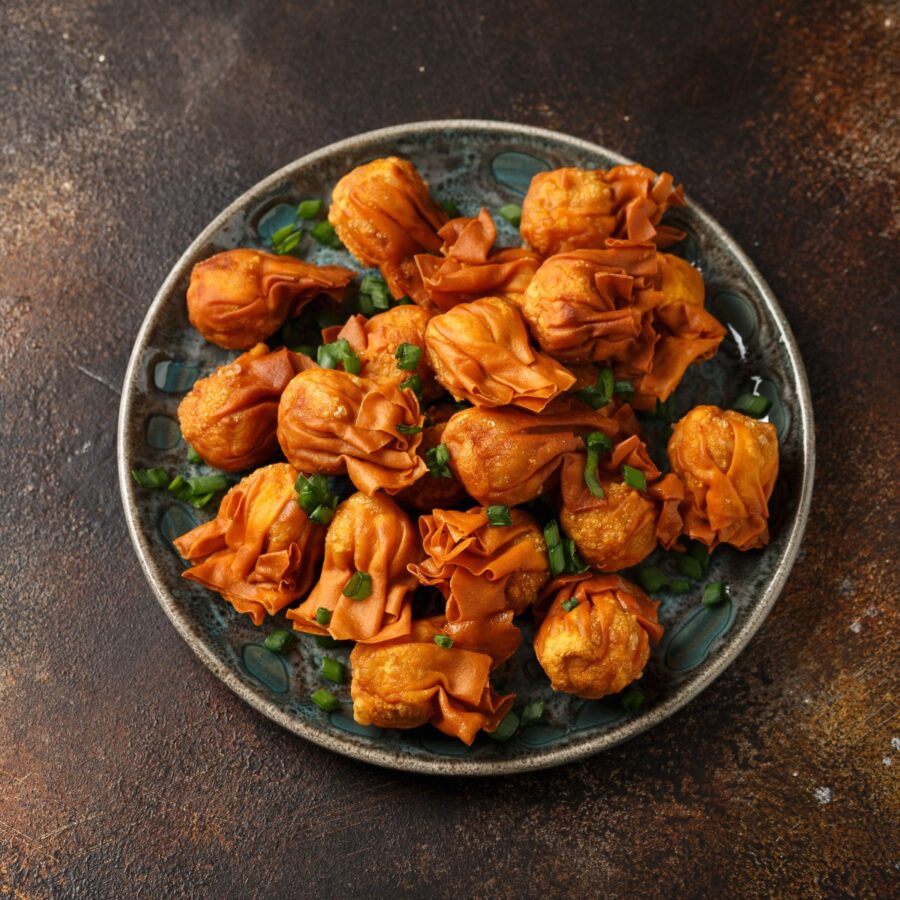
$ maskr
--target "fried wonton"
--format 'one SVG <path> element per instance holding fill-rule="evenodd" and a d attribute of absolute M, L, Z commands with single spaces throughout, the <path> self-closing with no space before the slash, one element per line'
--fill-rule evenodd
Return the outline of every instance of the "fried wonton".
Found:
<path fill-rule="evenodd" d="M 539 662 L 550 679 L 554 690 L 594 699 L 619 692 L 641 676 L 649 655 L 649 644 L 660 639 L 664 630 L 658 623 L 658 602 L 651 599 L 637 586 L 618 576 L 585 573 L 560 577 L 549 585 L 547 592 L 551 605 L 535 636 L 534 649 Z"/>
<path fill-rule="evenodd" d="M 667 208 L 685 206 L 681 185 L 674 187 L 672 175 L 666 173 L 658 174 L 640 165 L 622 165 L 606 171 L 563 168 L 535 175 L 523 202 L 520 230 L 523 239 L 544 256 L 576 249 L 603 247 L 604 240 L 611 237 L 653 243 L 663 247 L 682 239 L 685 234 L 676 229 L 658 224 Z"/>
<path fill-rule="evenodd" d="M 415 260 L 425 288 L 432 303 L 442 311 L 447 311 L 459 303 L 466 302 L 486 296 L 498 296 L 517 304 L 541 262 L 540 255 L 523 248 L 507 248 L 491 252 L 496 238 L 496 227 L 487 209 L 482 209 L 477 218 L 460 217 L 450 221 L 440 229 L 439 234 L 444 242 L 441 250 L 442 256 L 423 254 L 416 256 Z"/>
<path fill-rule="evenodd" d="M 288 464 L 278 463 L 257 470 L 230 489 L 221 502 L 216 518 L 177 538 L 174 543 L 180 555 L 193 564 L 182 576 L 221 594 L 237 611 L 249 615 L 256 626 L 261 625 L 266 614 L 272 615 L 301 597 L 309 590 L 322 557 L 325 540 L 325 527 L 311 523 L 298 504 L 295 483 L 299 473 Z"/>
<path fill-rule="evenodd" d="M 340 474 L 346 472 L 357 488 L 370 496 L 381 488 L 392 495 L 413 483 L 426 472 L 427 467 L 416 451 L 421 442 L 421 432 L 409 433 L 424 424 L 414 392 L 388 382 L 377 382 L 334 369 L 311 369 L 297 375 L 283 392 L 278 411 L 278 441 L 288 461 L 305 473 Z"/>
<path fill-rule="evenodd" d="M 423 398 L 427 401 L 434 400 L 444 392 L 441 386 L 436 383 L 434 375 L 426 360 L 425 351 L 425 332 L 431 315 L 429 311 L 414 305 L 399 305 L 369 318 L 359 315 L 352 316 L 342 327 L 336 326 L 323 330 L 323 336 L 327 342 L 345 338 L 362 362 L 360 375 L 378 381 L 391 381 L 399 384 L 417 373 L 421 381 Z M 421 354 L 415 369 L 400 369 L 396 353 L 401 344 L 408 344 L 420 348 Z"/>
<path fill-rule="evenodd" d="M 653 326 L 659 338 L 654 347 L 651 371 L 636 378 L 632 404 L 639 409 L 653 409 L 658 401 L 665 401 L 677 387 L 691 364 L 701 362 L 714 356 L 726 333 L 724 326 L 704 308 L 704 281 L 700 272 L 684 260 L 670 254 L 659 254 L 662 300 L 653 310 Z"/>
<path fill-rule="evenodd" d="M 723 410 L 710 404 L 693 408 L 675 425 L 668 446 L 668 454 L 674 473 L 684 482 L 685 498 L 682 510 L 685 533 L 713 548 L 720 543 L 728 543 L 741 550 L 758 548 L 768 544 L 768 503 L 778 474 L 779 460 L 778 441 L 775 426 L 730 410 Z"/>
<path fill-rule="evenodd" d="M 276 433 L 278 406 L 281 395 L 289 382 L 299 372 L 317 366 L 310 358 L 283 348 L 272 352 L 261 342 L 229 364 L 220 367 L 209 376 L 197 381 L 178 407 L 178 417 L 183 437 L 209 466 L 231 472 L 249 469 L 269 461 L 279 450 Z"/>
<path fill-rule="evenodd" d="M 357 492 L 339 505 L 329 526 L 325 544 L 325 554 L 320 579 L 303 604 L 287 613 L 296 630 L 319 635 L 329 634 L 335 639 L 368 642 L 379 642 L 409 634 L 411 619 L 411 595 L 417 586 L 416 578 L 406 569 L 422 560 L 422 551 L 415 527 L 407 515 L 386 495 L 378 493 L 371 497 Z M 371 579 L 370 593 L 361 599 L 345 596 L 343 592 L 356 572 L 365 573 Z M 330 617 L 327 626 L 317 622 L 316 616 L 319 609 L 328 610 Z"/>
<path fill-rule="evenodd" d="M 259 250 L 243 248 L 221 252 L 195 265 L 192 272 L 186 299 L 190 323 L 210 342 L 226 349 L 247 349 L 273 335 L 288 318 L 296 316 L 305 305 L 321 293 L 339 302 L 355 272 L 336 266 L 316 266 L 287 255 L 276 255 Z"/>
<path fill-rule="evenodd" d="M 423 285 L 414 257 L 422 252 L 438 252 L 443 244 L 437 232 L 447 220 L 447 215 L 431 198 L 427 185 L 411 162 L 394 157 L 375 160 L 355 168 L 338 181 L 333 191 L 329 220 L 350 252 L 365 265 L 379 267 L 393 296 L 398 299 L 407 296 L 423 306 L 430 306 L 431 302 Z"/>
<path fill-rule="evenodd" d="M 583 443 L 581 436 L 592 431 L 601 431 L 615 441 L 626 435 L 622 420 L 594 411 L 576 399 L 559 397 L 539 415 L 513 408 L 483 409 L 475 407 L 458 412 L 451 419 L 443 433 L 443 442 L 450 452 L 450 468 L 469 494 L 482 505 L 502 504 L 514 506 L 539 496 L 552 481 L 562 463 L 563 455 L 581 448 Z"/>
<path fill-rule="evenodd" d="M 650 459 L 645 446 L 638 436 L 633 435 L 615 445 L 610 453 L 601 453 L 595 476 L 603 492 L 602 498 L 593 494 L 585 481 L 586 453 L 570 453 L 565 456 L 561 473 L 562 507 L 560 511 L 560 523 L 567 535 L 573 539 L 584 561 L 600 571 L 616 571 L 638 564 L 655 549 L 658 542 L 669 549 L 681 534 L 681 521 L 678 509 L 684 490 L 676 476 L 668 475 L 664 478 Z M 643 474 L 648 488 L 642 492 L 623 481 L 622 467 L 626 465 Z"/>
<path fill-rule="evenodd" d="M 656 335 L 652 325 L 652 310 L 662 299 L 655 245 L 609 240 L 604 249 L 580 250 L 558 254 L 546 260 L 533 278 L 523 298 L 522 311 L 535 338 L 543 350 L 562 361 L 613 361 L 624 376 L 650 372 Z"/>
<path fill-rule="evenodd" d="M 516 406 L 538 413 L 554 398 L 574 385 L 575 377 L 553 358 L 532 348 L 526 325 L 518 309 L 500 297 L 488 297 L 458 305 L 448 312 L 431 318 L 426 331 L 427 357 L 438 381 L 458 400 L 465 399 L 480 407 Z"/>
<path fill-rule="evenodd" d="M 436 510 L 418 520 L 426 559 L 409 568 L 422 584 L 436 586 L 446 599 L 446 617 L 450 622 L 481 618 L 509 609 L 518 614 L 536 600 L 541 589 L 550 577 L 547 550 L 541 529 L 531 516 L 518 509 L 510 510 L 511 526 L 490 526 L 486 509 L 479 507 L 467 511 Z"/>
<path fill-rule="evenodd" d="M 354 718 L 359 724 L 406 729 L 430 723 L 441 731 L 470 745 L 479 731 L 493 732 L 512 706 L 514 695 L 499 696 L 491 685 L 489 676 L 494 661 L 491 655 L 452 645 L 446 648 L 435 643 L 435 637 L 446 637 L 442 617 L 414 621 L 408 637 L 380 644 L 357 644 L 350 656 L 352 674 L 351 691 L 354 707 Z"/>

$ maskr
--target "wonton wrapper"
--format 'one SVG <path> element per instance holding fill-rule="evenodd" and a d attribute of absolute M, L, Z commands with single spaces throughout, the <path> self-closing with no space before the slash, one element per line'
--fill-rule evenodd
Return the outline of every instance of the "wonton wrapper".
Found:
<path fill-rule="evenodd" d="M 231 472 L 253 468 L 266 462 L 278 453 L 279 448 L 276 435 L 278 406 L 281 394 L 297 373 L 317 366 L 314 361 L 300 353 L 295 353 L 284 348 L 272 352 L 261 342 L 229 364 L 220 367 L 211 375 L 197 381 L 178 406 L 178 417 L 183 437 L 207 464 L 218 469 Z"/>
<path fill-rule="evenodd" d="M 447 600 L 446 615 L 450 622 L 481 618 L 509 609 L 518 614 L 537 599 L 539 593 L 550 577 L 547 550 L 541 529 L 531 516 L 518 509 L 509 510 L 513 525 L 492 527 L 488 523 L 486 510 L 479 507 L 465 512 L 435 509 L 433 514 L 419 518 L 419 527 L 426 558 L 409 569 L 423 584 L 436 586 Z"/>
<path fill-rule="evenodd" d="M 368 642 L 379 642 L 409 634 L 411 620 L 411 596 L 417 585 L 417 579 L 406 570 L 423 557 L 415 527 L 407 515 L 388 497 L 380 492 L 371 497 L 357 492 L 339 505 L 329 526 L 325 543 L 325 555 L 319 581 L 303 603 L 286 614 L 298 631 L 321 635 L 330 634 L 334 639 Z M 372 594 L 363 600 L 353 600 L 342 593 L 353 574 L 358 571 L 367 573 L 372 578 Z M 316 623 L 316 612 L 321 607 L 331 611 L 331 620 L 326 628 Z"/>
<path fill-rule="evenodd" d="M 561 576 L 552 582 L 547 593 L 554 599 L 534 638 L 534 650 L 539 662 L 551 681 L 554 690 L 593 700 L 619 692 L 641 676 L 649 655 L 649 644 L 660 639 L 664 630 L 658 623 L 658 602 L 651 599 L 637 586 L 616 575 L 585 574 Z M 562 605 L 572 598 L 579 603 L 568 612 Z"/>
<path fill-rule="evenodd" d="M 287 255 L 277 255 L 254 249 L 235 249 L 219 253 L 194 265 L 186 298 L 190 323 L 210 342 L 226 349 L 248 349 L 276 332 L 288 318 L 296 316 L 306 304 L 320 294 L 326 294 L 336 301 L 341 301 L 347 285 L 356 273 L 339 266 L 316 266 Z"/>
<path fill-rule="evenodd" d="M 654 347 L 651 371 L 636 379 L 632 404 L 639 409 L 654 409 L 657 400 L 664 402 L 678 386 L 689 366 L 713 357 L 726 333 L 725 327 L 704 308 L 705 289 L 702 274 L 687 262 L 671 254 L 659 254 L 662 300 L 653 310 L 653 326 L 659 337 Z"/>
<path fill-rule="evenodd" d="M 561 475 L 562 506 L 559 517 L 562 528 L 572 539 L 585 562 L 600 571 L 616 571 L 638 564 L 655 549 L 658 542 L 669 549 L 681 534 L 681 519 L 677 509 L 683 497 L 683 486 L 674 474 L 663 478 L 651 460 L 642 441 L 635 434 L 616 444 L 611 453 L 601 453 L 597 469 L 598 480 L 604 492 L 604 498 L 594 497 L 584 480 L 586 453 L 573 453 L 565 455 Z M 643 472 L 649 487 L 643 493 L 624 483 L 621 472 L 623 464 Z"/>
<path fill-rule="evenodd" d="M 607 240 L 605 249 L 581 250 L 558 254 L 546 260 L 531 281 L 522 301 L 522 311 L 535 338 L 543 350 L 558 359 L 566 361 L 614 361 L 623 375 L 647 373 L 651 367 L 656 334 L 652 326 L 652 310 L 662 299 L 659 284 L 657 253 L 654 245 Z"/>
<path fill-rule="evenodd" d="M 477 218 L 454 218 L 441 228 L 439 234 L 444 241 L 442 248 L 443 258 L 429 254 L 417 255 L 415 260 L 425 288 L 432 303 L 444 312 L 458 304 L 487 296 L 498 296 L 517 304 L 541 262 L 540 255 L 523 248 L 509 248 L 491 252 L 496 236 L 496 227 L 487 209 L 482 209 Z"/>
<path fill-rule="evenodd" d="M 685 499 L 682 510 L 685 534 L 703 542 L 712 548 L 721 543 L 728 543 L 742 550 L 758 548 L 768 544 L 768 503 L 778 474 L 779 460 L 777 433 L 774 426 L 732 411 L 704 404 L 690 411 L 675 425 L 668 446 L 668 454 L 674 473 L 684 481 Z"/>
<path fill-rule="evenodd" d="M 422 512 L 430 512 L 435 509 L 443 509 L 459 505 L 468 499 L 464 488 L 455 477 L 432 476 L 427 470 L 416 482 L 396 495 L 397 502 Z M 443 435 L 447 423 L 454 412 L 454 408 L 447 403 L 427 409 L 427 414 L 433 424 L 425 427 L 422 433 L 422 441 L 418 448 L 418 454 L 424 461 L 427 451 L 442 443 Z"/>
<path fill-rule="evenodd" d="M 431 304 L 414 259 L 417 253 L 439 251 L 442 242 L 437 232 L 447 220 L 447 215 L 431 198 L 427 185 L 411 162 L 394 157 L 375 160 L 357 167 L 340 179 L 333 190 L 329 219 L 341 240 L 355 257 L 365 265 L 379 267 L 392 294 L 397 299 L 408 296 L 417 303 L 427 307 Z"/>
<path fill-rule="evenodd" d="M 443 442 L 450 452 L 450 467 L 467 492 L 482 505 L 502 504 L 514 506 L 535 498 L 542 493 L 562 463 L 562 455 L 583 447 L 582 435 L 592 431 L 601 431 L 616 441 L 625 435 L 625 429 L 620 420 L 594 411 L 576 399 L 560 398 L 539 415 L 511 408 L 483 409 L 475 407 L 455 413 L 443 433 Z"/>
<path fill-rule="evenodd" d="M 532 348 L 525 323 L 519 311 L 507 301 L 497 297 L 488 297 L 454 307 L 451 311 L 431 318 L 426 331 L 427 357 L 437 379 L 457 400 L 465 399 L 480 407 L 517 406 L 539 413 L 554 398 L 574 384 L 574 376 L 549 356 Z"/>
<path fill-rule="evenodd" d="M 387 382 L 376 382 L 338 370 L 312 369 L 295 376 L 283 393 L 278 410 L 278 441 L 288 461 L 305 473 L 340 474 L 346 472 L 357 488 L 370 496 L 381 488 L 393 495 L 413 483 L 428 470 L 416 451 L 421 442 L 421 433 L 405 435 L 398 431 L 397 425 L 422 426 L 423 420 L 416 398 L 412 391 Z"/>
<path fill-rule="evenodd" d="M 420 307 L 410 304 L 397 306 L 368 318 L 362 315 L 356 315 L 349 318 L 343 326 L 333 326 L 322 331 L 327 342 L 345 338 L 362 362 L 360 375 L 378 381 L 389 381 L 400 384 L 416 373 L 421 378 L 423 398 L 428 401 L 438 398 L 443 392 L 426 360 L 425 347 L 425 331 L 432 313 Z M 402 343 L 414 344 L 423 350 L 416 370 L 403 370 L 398 367 L 395 352 Z"/>
<path fill-rule="evenodd" d="M 350 655 L 352 675 L 351 690 L 354 706 L 354 718 L 359 724 L 406 729 L 430 723 L 441 731 L 470 745 L 479 730 L 493 731 L 513 705 L 514 695 L 499 696 L 492 688 L 489 677 L 493 662 L 491 655 L 455 646 L 445 650 L 434 643 L 434 636 L 444 633 L 442 617 L 413 621 L 412 632 L 407 638 L 376 645 L 358 643 Z"/>
<path fill-rule="evenodd" d="M 685 206 L 681 185 L 673 188 L 673 177 L 667 173 L 657 174 L 641 165 L 622 165 L 606 171 L 563 168 L 534 175 L 523 203 L 520 231 L 523 238 L 543 256 L 577 249 L 601 247 L 606 238 L 621 238 L 634 241 L 651 242 L 663 247 L 682 239 L 685 233 L 667 226 L 657 227 L 666 208 Z"/>
<path fill-rule="evenodd" d="M 216 518 L 177 538 L 174 544 L 180 555 L 194 564 L 181 575 L 221 594 L 237 611 L 249 615 L 256 626 L 261 625 L 266 614 L 273 615 L 305 594 L 311 586 L 325 544 L 325 528 L 312 523 L 298 504 L 295 483 L 299 473 L 288 464 L 278 463 L 257 470 L 228 491 L 222 501 Z"/>

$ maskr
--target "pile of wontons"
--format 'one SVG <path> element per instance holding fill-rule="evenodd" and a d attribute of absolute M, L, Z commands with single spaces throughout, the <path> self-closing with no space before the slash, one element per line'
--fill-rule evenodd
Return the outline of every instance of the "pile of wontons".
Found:
<path fill-rule="evenodd" d="M 297 631 L 356 643 L 351 656 L 353 713 L 359 723 L 406 729 L 428 723 L 467 742 L 498 727 L 515 699 L 494 689 L 490 674 L 514 654 L 522 641 L 515 619 L 529 611 L 539 625 L 533 648 L 554 689 L 591 699 L 618 693 L 642 675 L 652 644 L 661 638 L 657 601 L 617 572 L 638 564 L 658 546 L 683 550 L 685 538 L 747 550 L 768 543 L 767 506 L 779 465 L 774 427 L 730 410 L 700 405 L 675 424 L 667 449 L 672 471 L 663 474 L 651 460 L 635 410 L 652 411 L 673 393 L 690 365 L 713 357 L 726 331 L 705 309 L 701 273 L 663 249 L 683 236 L 659 222 L 666 209 L 685 204 L 680 185 L 637 164 L 603 170 L 560 169 L 535 176 L 521 210 L 522 247 L 496 248 L 496 226 L 486 208 L 474 217 L 449 218 L 411 162 L 388 157 L 357 167 L 336 184 L 328 217 L 341 241 L 362 265 L 379 268 L 396 305 L 368 317 L 357 314 L 324 331 L 323 366 L 302 353 L 265 344 L 317 297 L 340 304 L 357 272 L 252 249 L 225 251 L 194 266 L 187 297 L 190 321 L 208 341 L 243 353 L 196 384 L 178 408 L 182 434 L 206 464 L 228 472 L 250 472 L 226 494 L 215 518 L 178 538 L 175 547 L 191 564 L 183 576 L 217 592 L 257 625 L 283 610 Z M 538 524 L 536 499 L 541 498 L 557 518 Z"/>

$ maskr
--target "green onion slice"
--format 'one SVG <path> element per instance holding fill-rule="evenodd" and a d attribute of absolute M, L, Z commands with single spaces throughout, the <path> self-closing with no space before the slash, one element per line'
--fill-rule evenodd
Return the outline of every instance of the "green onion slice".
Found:
<path fill-rule="evenodd" d="M 292 633 L 284 629 L 277 629 L 269 634 L 264 641 L 265 648 L 276 653 L 282 653 L 293 641 L 294 637 Z"/>
<path fill-rule="evenodd" d="M 514 204 L 509 204 L 502 207 L 498 210 L 499 214 L 507 221 L 514 226 L 518 228 L 521 222 L 522 210 L 521 206 Z"/>
<path fill-rule="evenodd" d="M 409 343 L 401 343 L 395 352 L 395 358 L 397 362 L 398 368 L 404 371 L 415 371 L 419 364 L 422 353 L 422 348 L 417 345 Z"/>
<path fill-rule="evenodd" d="M 382 311 L 387 310 L 390 306 L 392 297 L 388 288 L 385 282 L 382 278 L 375 276 L 367 275 L 362 278 L 359 290 L 359 297 L 367 299 L 373 310 Z"/>
<path fill-rule="evenodd" d="M 422 426 L 414 425 L 406 425 L 401 423 L 397 425 L 397 431 L 404 435 L 414 435 L 422 432 L 423 428 Z"/>
<path fill-rule="evenodd" d="M 323 206 L 323 201 L 320 199 L 308 199 L 300 202 L 297 209 L 297 218 L 303 220 L 313 219 L 319 214 Z"/>
<path fill-rule="evenodd" d="M 703 575 L 703 568 L 698 560 L 687 554 L 680 554 L 678 560 L 677 565 L 680 573 L 688 578 L 697 581 L 701 579 Z"/>
<path fill-rule="evenodd" d="M 440 444 L 435 447 L 428 450 L 425 454 L 425 462 L 428 467 L 429 473 L 432 477 L 452 478 L 453 474 L 448 464 L 450 459 L 450 454 L 449 449 L 445 444 Z"/>
<path fill-rule="evenodd" d="M 544 700 L 538 700 L 527 704 L 523 709 L 520 718 L 520 726 L 525 727 L 536 723 L 542 718 L 544 711 Z"/>
<path fill-rule="evenodd" d="M 189 463 L 195 464 L 199 464 L 203 463 L 203 459 L 200 455 L 192 446 L 188 445 L 187 448 L 187 458 Z"/>
<path fill-rule="evenodd" d="M 722 582 L 710 582 L 704 588 L 701 601 L 704 606 L 714 606 L 723 603 L 728 597 L 728 593 L 726 585 Z"/>
<path fill-rule="evenodd" d="M 346 679 L 346 667 L 340 662 L 329 657 L 323 657 L 321 665 L 321 673 L 324 678 L 336 684 L 344 684 Z"/>
<path fill-rule="evenodd" d="M 436 634 L 433 639 L 435 644 L 445 650 L 450 649 L 453 645 L 453 640 L 450 636 L 442 634 Z"/>
<path fill-rule="evenodd" d="M 767 413 L 771 405 L 772 401 L 766 397 L 761 395 L 743 394 L 736 400 L 733 408 L 737 411 L 755 418 L 759 418 Z"/>
<path fill-rule="evenodd" d="M 326 219 L 315 224 L 310 231 L 311 236 L 319 243 L 325 246 L 335 249 L 341 249 L 343 245 L 336 233 L 334 228 Z"/>
<path fill-rule="evenodd" d="M 316 612 L 315 619 L 316 623 L 324 627 L 329 626 L 332 616 L 332 612 L 328 609 L 324 607 L 319 607 Z"/>
<path fill-rule="evenodd" d="M 688 593 L 691 589 L 691 584 L 689 580 L 681 578 L 674 578 L 669 581 L 668 588 L 673 594 L 679 595 Z"/>
<path fill-rule="evenodd" d="M 138 485 L 146 488 L 155 489 L 165 487 L 171 482 L 165 469 L 161 467 L 147 469 L 133 469 L 131 473 L 134 480 Z"/>
<path fill-rule="evenodd" d="M 360 601 L 369 597 L 372 593 L 372 579 L 370 575 L 362 571 L 356 571 L 350 578 L 342 591 L 343 595 L 353 600 Z"/>
<path fill-rule="evenodd" d="M 645 474 L 640 470 L 628 465 L 623 465 L 622 470 L 622 474 L 625 484 L 639 491 L 646 491 L 647 484 Z"/>
<path fill-rule="evenodd" d="M 359 374 L 361 367 L 361 362 L 358 356 L 352 349 L 346 339 L 341 338 L 331 343 L 320 345 L 317 352 L 317 364 L 326 369 L 335 369 L 338 364 L 342 364 L 345 371 L 354 375 Z"/>
<path fill-rule="evenodd" d="M 513 525 L 509 507 L 505 505 L 490 505 L 486 510 L 488 525 L 492 527 L 504 527 Z"/>
<path fill-rule="evenodd" d="M 657 593 L 667 586 L 669 579 L 663 571 L 654 565 L 641 566 L 637 571 L 637 577 L 639 582 L 646 592 L 652 595 Z"/>
<path fill-rule="evenodd" d="M 621 694 L 621 704 L 624 710 L 630 713 L 638 712 L 644 705 L 645 701 L 645 697 L 643 692 L 639 686 L 631 686 Z"/>
<path fill-rule="evenodd" d="M 311 694 L 310 698 L 314 704 L 324 711 L 329 712 L 333 711 L 339 707 L 339 701 L 337 697 L 329 691 L 322 687 Z"/>
<path fill-rule="evenodd" d="M 580 605 L 580 600 L 574 597 L 571 597 L 561 604 L 561 606 L 566 612 L 569 612 L 575 608 Z"/>
<path fill-rule="evenodd" d="M 417 373 L 414 374 L 404 381 L 400 383 L 399 387 L 402 389 L 411 389 L 420 401 L 422 397 L 422 383 L 421 378 Z"/>
<path fill-rule="evenodd" d="M 609 437 L 601 432 L 591 432 L 585 438 L 587 453 L 584 470 L 584 480 L 592 495 L 598 498 L 603 498 L 605 494 L 597 476 L 597 469 L 601 453 L 609 452 L 612 448 L 612 443 Z"/>
<path fill-rule="evenodd" d="M 518 729 L 519 725 L 519 716 L 511 709 L 501 721 L 493 732 L 488 733 L 489 737 L 500 742 L 506 742 L 513 736 Z"/>
<path fill-rule="evenodd" d="M 451 200 L 440 201 L 439 204 L 450 217 L 451 218 L 456 218 L 460 216 L 460 211 L 456 203 Z"/>

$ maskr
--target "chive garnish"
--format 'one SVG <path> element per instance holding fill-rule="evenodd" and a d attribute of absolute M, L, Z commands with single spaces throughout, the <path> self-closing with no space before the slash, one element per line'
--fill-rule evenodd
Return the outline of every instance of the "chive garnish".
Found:
<path fill-rule="evenodd" d="M 713 606 L 723 603 L 728 597 L 728 593 L 726 585 L 722 582 L 710 582 L 704 588 L 701 601 L 704 606 Z"/>
<path fill-rule="evenodd" d="M 404 381 L 400 383 L 399 387 L 402 389 L 411 389 L 418 399 L 421 400 L 422 396 L 422 383 L 421 378 L 418 374 L 414 374 Z"/>
<path fill-rule="evenodd" d="M 361 361 L 351 347 L 346 339 L 341 338 L 331 343 L 320 345 L 317 352 L 317 364 L 326 369 L 335 369 L 338 364 L 342 364 L 346 372 L 356 375 L 361 371 Z"/>
<path fill-rule="evenodd" d="M 514 735 L 519 726 L 519 716 L 511 709 L 501 721 L 493 732 L 488 733 L 489 737 L 500 742 L 506 742 Z"/>
<path fill-rule="evenodd" d="M 621 694 L 621 704 L 624 710 L 630 713 L 638 712 L 644 705 L 645 701 L 645 697 L 643 692 L 639 686 L 631 686 Z"/>
<path fill-rule="evenodd" d="M 628 465 L 623 465 L 622 470 L 622 474 L 625 484 L 639 491 L 646 491 L 647 484 L 645 474 L 640 470 Z"/>
<path fill-rule="evenodd" d="M 414 435 L 419 433 L 423 430 L 422 426 L 414 425 L 406 425 L 401 423 L 396 426 L 398 432 L 404 435 Z"/>
<path fill-rule="evenodd" d="M 691 590 L 691 584 L 687 579 L 679 578 L 674 578 L 669 581 L 668 588 L 673 594 L 679 595 L 687 593 Z"/>
<path fill-rule="evenodd" d="M 453 639 L 447 635 L 442 634 L 438 634 L 434 636 L 433 640 L 435 644 L 445 650 L 450 649 L 453 645 Z"/>
<path fill-rule="evenodd" d="M 314 640 L 319 647 L 323 649 L 332 649 L 341 646 L 341 642 L 336 640 L 329 635 L 315 635 Z"/>
<path fill-rule="evenodd" d="M 425 454 L 425 462 L 428 467 L 429 473 L 432 477 L 452 478 L 453 474 L 448 464 L 450 459 L 450 454 L 449 449 L 445 444 L 440 444 L 435 447 L 428 450 Z"/>
<path fill-rule="evenodd" d="M 612 368 L 604 368 L 599 372 L 595 384 L 576 391 L 575 395 L 593 409 L 597 410 L 609 404 L 612 400 L 616 385 Z"/>
<path fill-rule="evenodd" d="M 343 245 L 336 233 L 334 228 L 326 219 L 315 224 L 310 231 L 311 236 L 319 243 L 325 246 L 335 249 L 342 249 Z"/>
<path fill-rule="evenodd" d="M 665 588 L 668 582 L 668 578 L 662 570 L 655 566 L 650 565 L 640 567 L 637 571 L 637 578 L 641 585 L 647 593 L 653 595 Z"/>
<path fill-rule="evenodd" d="M 491 505 L 485 510 L 489 527 L 504 527 L 512 525 L 512 521 L 509 507 L 505 505 Z"/>
<path fill-rule="evenodd" d="M 200 455 L 192 446 L 188 445 L 187 448 L 187 458 L 188 462 L 194 464 L 198 464 L 203 463 L 203 459 Z"/>
<path fill-rule="evenodd" d="M 625 396 L 629 396 L 634 393 L 634 388 L 633 383 L 629 380 L 622 379 L 615 381 L 613 390 L 614 394 L 625 397 Z"/>
<path fill-rule="evenodd" d="M 336 684 L 344 684 L 346 679 L 346 668 L 342 663 L 329 657 L 323 657 L 321 665 L 321 673 L 324 678 Z"/>
<path fill-rule="evenodd" d="M 580 605 L 580 600 L 574 597 L 570 597 L 570 598 L 563 602 L 562 601 L 561 607 L 567 612 L 569 612 L 575 608 Z"/>
<path fill-rule="evenodd" d="M 276 653 L 282 653 L 293 641 L 293 633 L 284 629 L 276 629 L 265 638 L 264 643 L 265 648 Z"/>
<path fill-rule="evenodd" d="M 542 718 L 544 711 L 544 700 L 538 700 L 530 703 L 524 707 L 520 716 L 520 726 L 525 727 L 536 723 Z"/>
<path fill-rule="evenodd" d="M 361 571 L 356 571 L 349 579 L 342 592 L 344 596 L 356 601 L 361 601 L 369 597 L 372 593 L 372 578 L 368 573 Z"/>
<path fill-rule="evenodd" d="M 544 527 L 543 532 L 548 551 L 549 564 L 551 573 L 554 576 L 561 574 L 565 569 L 565 554 L 562 543 L 558 524 L 555 519 L 549 521 Z"/>
<path fill-rule="evenodd" d="M 565 562 L 565 572 L 571 574 L 577 574 L 585 571 L 589 568 L 582 560 L 577 550 L 574 539 L 567 538 L 563 540 L 563 546 Z"/>
<path fill-rule="evenodd" d="M 604 491 L 597 477 L 597 467 L 601 453 L 608 452 L 612 449 L 612 443 L 609 437 L 601 432 L 591 432 L 585 438 L 587 453 L 584 470 L 584 480 L 593 496 L 601 499 L 605 496 Z"/>
<path fill-rule="evenodd" d="M 507 221 L 515 227 L 520 227 L 522 211 L 521 206 L 514 204 L 509 204 L 502 207 L 498 210 L 499 214 Z"/>
<path fill-rule="evenodd" d="M 329 625 L 331 620 L 332 614 L 330 610 L 324 607 L 319 607 L 316 612 L 315 620 L 318 625 L 325 627 Z"/>
<path fill-rule="evenodd" d="M 708 547 L 701 541 L 696 540 L 690 542 L 687 550 L 687 554 L 696 560 L 700 565 L 704 572 L 708 566 L 710 555 Z"/>
<path fill-rule="evenodd" d="M 735 401 L 734 410 L 755 418 L 759 418 L 767 413 L 770 407 L 772 401 L 765 396 L 759 395 L 743 394 Z"/>
<path fill-rule="evenodd" d="M 306 220 L 315 218 L 321 211 L 323 204 L 322 199 L 308 199 L 300 202 L 298 206 L 296 214 L 298 219 Z"/>
<path fill-rule="evenodd" d="M 391 294 L 385 282 L 382 278 L 375 276 L 368 275 L 363 277 L 360 283 L 359 294 L 360 301 L 362 302 L 362 298 L 367 298 L 367 300 L 373 310 L 382 311 L 386 310 L 390 307 L 391 299 Z M 374 313 L 367 313 L 370 315 Z"/>
<path fill-rule="evenodd" d="M 135 469 L 131 470 L 132 477 L 138 485 L 146 488 L 155 489 L 166 487 L 169 483 L 170 479 L 165 469 L 161 467 L 147 469 Z"/>
<path fill-rule="evenodd" d="M 703 575 L 703 568 L 698 560 L 687 554 L 680 554 L 677 563 L 679 572 L 686 577 L 696 581 L 701 579 Z"/>
<path fill-rule="evenodd" d="M 311 694 L 310 698 L 314 704 L 324 711 L 329 712 L 339 708 L 339 701 L 337 697 L 329 691 L 322 687 Z"/>
<path fill-rule="evenodd" d="M 270 240 L 272 251 L 278 255 L 284 255 L 289 253 L 297 247 L 302 236 L 302 232 L 299 225 L 292 223 L 279 229 L 272 234 Z"/>
<path fill-rule="evenodd" d="M 323 475 L 317 474 L 307 477 L 301 473 L 296 480 L 295 486 L 298 496 L 298 503 L 313 523 L 323 525 L 329 524 L 334 515 L 334 511 L 338 503 L 338 496 L 330 490 L 327 478 Z"/>
<path fill-rule="evenodd" d="M 404 371 L 415 371 L 419 364 L 422 353 L 422 348 L 417 345 L 409 343 L 401 343 L 397 348 L 395 352 L 395 357 L 398 368 Z"/>

